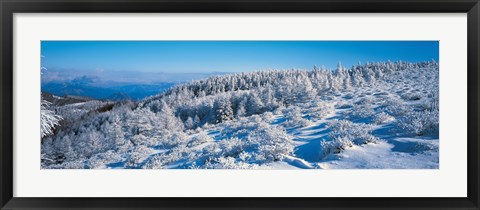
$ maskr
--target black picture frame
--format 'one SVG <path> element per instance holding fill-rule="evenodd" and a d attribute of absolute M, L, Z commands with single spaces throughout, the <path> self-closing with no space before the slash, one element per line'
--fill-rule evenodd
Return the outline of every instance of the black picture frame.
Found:
<path fill-rule="evenodd" d="M 479 62 L 479 20 L 480 6 L 478 0 L 364 0 L 254 0 L 233 0 L 229 1 L 213 0 L 89 0 L 82 1 L 75 0 L 0 0 L 1 16 L 1 81 L 0 90 L 1 106 L 0 153 L 1 157 L 0 174 L 0 203 L 1 209 L 390 209 L 479 209 L 479 130 Z M 237 198 L 51 198 L 22 198 L 13 197 L 13 113 L 15 106 L 13 99 L 13 13 L 126 13 L 200 13 L 204 12 L 241 13 L 253 12 L 278 13 L 284 12 L 307 13 L 450 13 L 467 13 L 468 23 L 468 177 L 468 196 L 464 198 L 360 198 Z"/>

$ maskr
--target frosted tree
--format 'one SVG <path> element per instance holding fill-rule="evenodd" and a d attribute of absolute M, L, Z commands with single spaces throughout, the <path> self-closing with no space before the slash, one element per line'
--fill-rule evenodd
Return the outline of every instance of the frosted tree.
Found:
<path fill-rule="evenodd" d="M 295 102 L 302 102 L 306 101 L 311 100 L 317 95 L 317 93 L 311 82 L 311 80 L 306 76 L 301 76 L 297 79 L 296 84 L 291 93 L 295 95 Z"/>
<path fill-rule="evenodd" d="M 375 73 L 369 68 L 364 68 L 362 73 L 363 73 L 365 80 L 370 83 L 374 83 L 376 81 L 375 77 Z"/>
<path fill-rule="evenodd" d="M 215 123 L 218 123 L 231 120 L 233 119 L 233 112 L 232 105 L 230 101 L 227 97 L 219 97 L 215 102 L 215 106 L 214 104 L 215 110 Z"/>
<path fill-rule="evenodd" d="M 248 99 L 247 106 L 247 114 L 250 115 L 257 114 L 261 113 L 264 105 L 263 104 L 260 98 L 256 92 L 251 92 Z"/>
<path fill-rule="evenodd" d="M 347 90 L 351 87 L 351 76 L 348 70 L 344 70 L 344 74 L 343 87 L 346 91 Z"/>
<path fill-rule="evenodd" d="M 272 110 L 276 107 L 276 103 L 274 95 L 274 91 L 272 88 L 272 86 L 267 86 L 263 91 L 262 96 L 262 100 L 265 106 L 268 110 Z"/>
<path fill-rule="evenodd" d="M 245 147 L 252 147 L 261 158 L 260 159 L 267 162 L 277 161 L 282 159 L 286 155 L 290 155 L 294 149 L 294 145 L 291 136 L 288 135 L 284 129 L 278 126 L 272 127 L 264 127 L 260 126 L 248 134 L 247 139 L 247 144 L 250 144 Z"/>
<path fill-rule="evenodd" d="M 168 130 L 183 130 L 183 123 L 174 115 L 174 111 L 170 107 L 165 101 L 161 101 L 161 107 L 160 112 L 157 113 L 158 117 L 160 120 L 163 128 L 167 129 Z"/>
<path fill-rule="evenodd" d="M 236 117 L 242 117 L 246 115 L 246 107 L 245 109 L 246 104 L 246 100 L 244 98 L 239 104 L 236 111 Z"/>
<path fill-rule="evenodd" d="M 337 65 L 337 70 L 338 72 L 342 72 L 343 68 L 343 67 L 340 61 L 339 61 Z"/>
<path fill-rule="evenodd" d="M 361 87 L 364 85 L 365 81 L 365 79 L 362 74 L 359 70 L 356 69 L 351 71 L 353 71 L 353 80 L 352 82 L 354 86 Z"/>
<path fill-rule="evenodd" d="M 64 158 L 67 160 L 73 160 L 77 157 L 75 157 L 75 153 L 71 145 L 71 140 L 69 135 L 65 135 L 60 139 L 61 138 L 56 139 L 53 143 L 56 150 L 55 150 L 57 158 L 60 156 L 63 158 Z"/>
<path fill-rule="evenodd" d="M 59 123 L 62 119 L 62 117 L 58 115 L 53 111 L 49 109 L 51 103 L 43 99 L 42 95 L 41 97 L 41 118 L 40 122 L 41 126 L 41 138 L 42 138 L 48 135 L 52 135 L 53 133 L 54 128 L 59 125 Z M 47 69 L 42 65 L 40 70 L 42 75 L 42 71 Z M 43 54 L 41 57 L 44 58 Z"/>
<path fill-rule="evenodd" d="M 49 135 L 52 135 L 53 133 L 54 128 L 59 125 L 59 123 L 62 119 L 62 117 L 58 115 L 55 114 L 55 112 L 49 109 L 51 103 L 43 99 L 43 96 L 41 99 L 41 136 L 42 138 Z"/>

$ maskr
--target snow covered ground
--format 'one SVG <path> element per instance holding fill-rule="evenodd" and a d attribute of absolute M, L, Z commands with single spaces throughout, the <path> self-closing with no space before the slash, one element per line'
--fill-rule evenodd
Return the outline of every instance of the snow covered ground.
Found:
<path fill-rule="evenodd" d="M 176 87 L 163 94 L 148 98 L 138 103 L 121 103 L 107 109 L 95 107 L 87 111 L 77 111 L 84 104 L 68 105 L 83 116 L 77 116 L 67 125 L 58 127 L 54 135 L 42 138 L 42 168 L 114 169 L 119 168 L 144 169 L 418 169 L 437 169 L 439 165 L 439 149 L 438 64 L 431 62 L 413 64 L 400 62 L 392 63 L 387 62 L 354 67 L 347 69 L 340 67 L 335 71 L 328 70 L 272 72 L 220 76 Z M 63 114 L 71 108 L 63 108 Z"/>
<path fill-rule="evenodd" d="M 416 168 L 425 169 L 438 168 L 439 161 L 438 157 L 439 145 L 439 141 L 438 137 L 420 137 L 408 135 L 401 135 L 392 130 L 396 129 L 394 120 L 374 126 L 373 135 L 380 137 L 382 140 L 376 143 L 358 145 L 354 145 L 337 154 L 332 154 L 324 155 L 322 149 L 321 141 L 328 141 L 330 131 L 327 127 L 328 122 L 333 119 L 341 118 L 346 111 L 347 113 L 351 109 L 336 109 L 325 117 L 325 119 L 312 119 L 310 125 L 304 127 L 300 126 L 287 129 L 287 133 L 292 136 L 295 146 L 293 155 L 287 155 L 280 161 L 263 165 L 259 169 L 351 169 L 355 168 L 382 169 L 418 169 Z M 217 136 L 222 128 L 216 128 L 203 131 L 217 141 L 221 141 L 223 139 Z M 270 123 L 274 126 L 280 122 L 285 122 L 286 117 L 283 115 L 275 115 Z M 210 143 L 204 143 L 203 147 Z M 305 114 L 303 117 L 308 118 Z"/>

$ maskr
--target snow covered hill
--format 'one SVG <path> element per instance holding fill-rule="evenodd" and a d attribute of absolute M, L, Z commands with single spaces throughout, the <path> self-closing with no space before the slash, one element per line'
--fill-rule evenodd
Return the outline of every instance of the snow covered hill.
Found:
<path fill-rule="evenodd" d="M 439 71 L 437 62 L 408 63 L 399 61 L 371 63 L 345 68 L 340 65 L 334 71 L 316 67 L 312 70 L 265 71 L 216 76 L 175 86 L 165 92 L 138 102 L 108 104 L 108 109 L 92 109 L 81 117 L 56 128 L 55 134 L 42 138 L 42 168 L 48 169 L 77 168 L 83 169 L 98 168 L 191 169 L 341 169 L 358 168 L 367 169 L 390 168 L 434 168 L 439 168 L 439 92 L 438 83 Z M 61 115 L 67 115 L 68 109 L 62 109 Z"/>

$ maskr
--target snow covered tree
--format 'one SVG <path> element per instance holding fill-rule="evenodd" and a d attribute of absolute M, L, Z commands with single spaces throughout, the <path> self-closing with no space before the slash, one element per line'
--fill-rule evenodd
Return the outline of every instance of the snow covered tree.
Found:
<path fill-rule="evenodd" d="M 294 148 L 292 138 L 288 135 L 284 129 L 278 126 L 273 127 L 260 127 L 256 129 L 249 134 L 247 138 L 247 144 L 251 145 L 246 147 L 252 147 L 258 155 L 260 160 L 267 162 L 278 161 L 283 159 L 284 155 L 288 155 L 292 153 Z"/>
<path fill-rule="evenodd" d="M 337 71 L 342 71 L 343 69 L 343 67 L 340 61 L 339 61 L 337 65 Z"/>
<path fill-rule="evenodd" d="M 301 102 L 300 103 L 312 100 L 317 94 L 317 93 L 312 84 L 309 78 L 305 75 L 301 75 L 301 76 L 297 78 L 294 86 L 291 92 L 294 98 L 293 102 L 297 103 Z"/>
<path fill-rule="evenodd" d="M 51 103 L 43 99 L 43 96 L 41 99 L 41 136 L 42 138 L 48 135 L 52 135 L 53 133 L 54 128 L 60 124 L 58 123 L 62 120 L 62 116 L 56 115 L 54 111 L 50 110 L 49 107 Z"/>
<path fill-rule="evenodd" d="M 170 130 L 183 130 L 183 123 L 175 116 L 174 112 L 170 107 L 165 101 L 162 101 L 160 110 L 157 114 L 157 115 L 160 120 L 161 125 L 163 129 Z"/>
<path fill-rule="evenodd" d="M 219 123 L 231 120 L 233 119 L 233 112 L 232 105 L 230 101 L 227 97 L 224 96 L 219 98 L 215 101 L 214 110 L 215 108 L 215 123 Z"/>
<path fill-rule="evenodd" d="M 245 109 L 246 104 L 246 100 L 244 98 L 239 104 L 237 108 L 236 115 L 236 117 L 242 117 L 246 115 L 246 107 Z"/>
<path fill-rule="evenodd" d="M 261 113 L 264 105 L 263 104 L 260 98 L 256 92 L 251 92 L 248 99 L 247 106 L 247 114 L 250 115 L 257 114 Z"/>
<path fill-rule="evenodd" d="M 439 114 L 438 110 L 430 111 L 426 110 L 421 112 L 412 111 L 406 115 L 398 121 L 399 126 L 403 128 L 407 131 L 413 133 L 418 136 L 421 136 L 427 134 L 433 134 L 438 135 L 439 130 Z"/>
<path fill-rule="evenodd" d="M 52 135 L 53 133 L 54 128 L 59 125 L 59 123 L 62 119 L 63 118 L 59 115 L 55 114 L 55 112 L 49 109 L 51 103 L 43 99 L 43 96 L 41 96 L 41 118 L 40 122 L 41 126 L 41 138 L 42 138 L 48 135 Z M 40 70 L 42 75 L 42 70 L 46 70 L 46 68 L 42 65 Z M 41 57 L 44 58 L 43 54 Z"/>

